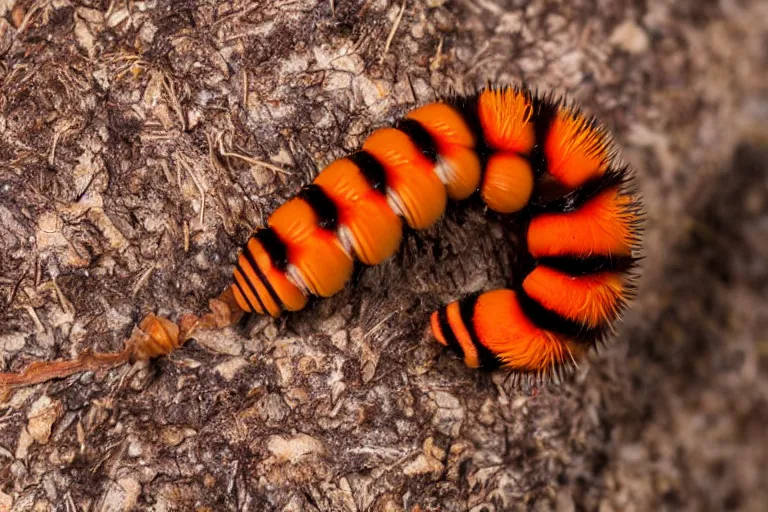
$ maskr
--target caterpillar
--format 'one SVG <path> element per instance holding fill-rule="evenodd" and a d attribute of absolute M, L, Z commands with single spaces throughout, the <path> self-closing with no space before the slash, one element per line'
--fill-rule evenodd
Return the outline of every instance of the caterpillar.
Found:
<path fill-rule="evenodd" d="M 600 343 L 634 294 L 634 270 L 641 238 L 641 203 L 633 189 L 631 168 L 619 162 L 614 144 L 602 124 L 550 95 L 540 96 L 524 87 L 489 87 L 470 96 L 458 96 L 416 108 L 390 127 L 376 130 L 366 140 L 360 150 L 325 167 L 309 185 L 275 211 L 243 247 L 234 270 L 233 296 L 242 311 L 276 316 L 305 307 L 308 296 L 329 297 L 342 289 L 351 276 L 355 256 L 365 265 L 377 265 L 397 251 L 402 235 L 402 217 L 410 228 L 418 230 L 430 227 L 442 216 L 448 199 L 463 201 L 478 191 L 483 203 L 496 213 L 520 216 L 526 224 L 525 249 L 530 260 L 512 288 L 493 290 L 465 297 L 434 312 L 429 322 L 436 341 L 459 352 L 468 367 L 493 369 L 500 366 L 523 374 L 562 375 L 590 348 Z"/>
<path fill-rule="evenodd" d="M 192 337 L 196 331 L 232 325 L 248 314 L 279 315 L 305 308 L 311 296 L 328 297 L 340 291 L 351 277 L 356 259 L 365 265 L 377 265 L 397 252 L 405 225 L 419 231 L 434 225 L 445 211 L 448 199 L 461 202 L 477 194 L 490 211 L 519 220 L 523 226 L 523 263 L 509 279 L 510 287 L 471 294 L 433 312 L 428 323 L 438 343 L 457 352 L 469 368 L 506 368 L 514 378 L 562 379 L 590 349 L 601 344 L 636 292 L 634 283 L 642 232 L 642 205 L 633 185 L 633 170 L 620 160 L 611 136 L 599 121 L 550 94 L 540 95 L 525 87 L 488 87 L 469 95 L 457 95 L 413 109 L 393 125 L 370 133 L 360 150 L 325 167 L 308 186 L 269 215 L 266 226 L 253 233 L 238 253 L 231 286 L 210 302 L 211 311 L 201 317 L 186 313 L 177 324 L 151 314 L 144 318 L 121 352 L 114 354 L 86 353 L 74 362 L 34 363 L 18 374 L 0 373 L 0 391 L 82 371 L 166 355 Z"/>

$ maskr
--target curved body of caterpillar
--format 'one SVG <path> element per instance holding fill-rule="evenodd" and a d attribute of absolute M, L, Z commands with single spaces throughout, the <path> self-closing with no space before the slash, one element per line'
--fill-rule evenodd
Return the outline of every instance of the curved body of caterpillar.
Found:
<path fill-rule="evenodd" d="M 269 216 L 267 226 L 253 234 L 239 255 L 234 273 L 233 296 L 242 311 L 277 316 L 284 310 L 295 311 L 305 307 L 309 295 L 327 297 L 341 290 L 352 273 L 354 256 L 367 265 L 376 265 L 396 252 L 402 235 L 402 217 L 412 229 L 425 229 L 437 221 L 444 212 L 447 199 L 463 200 L 478 191 L 486 206 L 497 213 L 517 215 L 525 225 L 526 266 L 510 279 L 512 288 L 494 290 L 461 299 L 435 312 L 431 318 L 432 333 L 440 343 L 456 350 L 470 367 L 492 368 L 500 366 L 531 375 L 558 375 L 575 364 L 576 359 L 601 340 L 633 295 L 633 269 L 640 240 L 640 204 L 630 189 L 631 171 L 618 161 L 609 136 L 600 124 L 550 97 L 539 97 L 524 88 L 490 88 L 468 97 L 458 97 L 416 108 L 392 127 L 373 131 L 358 152 L 329 164 L 309 185 Z"/>

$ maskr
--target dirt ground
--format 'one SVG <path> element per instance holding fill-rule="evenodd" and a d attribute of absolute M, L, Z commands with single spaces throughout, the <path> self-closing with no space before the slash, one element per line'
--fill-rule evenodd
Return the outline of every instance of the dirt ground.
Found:
<path fill-rule="evenodd" d="M 437 227 L 407 238 L 399 255 L 383 265 L 360 273 L 342 294 L 277 322 L 261 318 L 232 329 L 202 335 L 167 358 L 101 373 L 88 373 L 16 391 L 0 407 L 0 510 L 27 511 L 264 511 L 557 511 L 764 510 L 768 501 L 768 306 L 768 3 L 760 0 L 422 0 L 214 2 L 210 0 L 0 0 L 0 370 L 19 370 L 31 361 L 74 357 L 85 350 L 118 351 L 138 320 L 149 312 L 172 316 L 199 311 L 227 285 L 237 248 L 270 212 L 330 161 L 357 148 L 369 130 L 438 95 L 488 82 L 528 84 L 565 93 L 605 121 L 636 171 L 648 214 L 639 296 L 614 340 L 565 386 L 533 393 L 506 393 L 502 375 L 473 372 L 428 339 L 428 311 L 443 301 L 503 282 L 505 247 L 478 207 L 454 208 Z"/>

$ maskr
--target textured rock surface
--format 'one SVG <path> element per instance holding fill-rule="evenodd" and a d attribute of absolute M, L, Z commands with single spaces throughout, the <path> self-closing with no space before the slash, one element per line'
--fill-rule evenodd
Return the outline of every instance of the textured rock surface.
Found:
<path fill-rule="evenodd" d="M 613 128 L 625 157 L 637 167 L 648 210 L 647 254 L 639 299 L 610 347 L 561 390 L 511 396 L 498 387 L 503 377 L 470 372 L 425 337 L 428 311 L 438 303 L 502 281 L 505 254 L 497 227 L 485 227 L 480 210 L 455 209 L 436 228 L 408 238 L 396 259 L 364 272 L 341 295 L 281 321 L 254 320 L 247 327 L 207 334 L 166 359 L 98 375 L 87 374 L 18 391 L 0 407 L 0 510 L 281 510 L 285 511 L 759 510 L 768 499 L 768 449 L 764 435 L 768 395 L 767 295 L 768 115 L 768 9 L 764 1 L 471 0 L 414 2 L 392 3 L 385 0 L 284 2 L 0 0 L 0 368 L 17 370 L 30 361 L 72 357 L 88 348 L 117 351 L 137 320 L 150 311 L 173 316 L 200 309 L 227 284 L 236 249 L 267 214 L 333 159 L 355 149 L 370 130 L 435 95 L 489 81 L 519 82 L 566 92 Z"/>

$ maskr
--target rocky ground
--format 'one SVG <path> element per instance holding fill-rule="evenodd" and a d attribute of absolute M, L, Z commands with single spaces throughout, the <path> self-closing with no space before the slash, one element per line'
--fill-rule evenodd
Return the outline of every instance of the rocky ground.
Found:
<path fill-rule="evenodd" d="M 648 215 L 644 264 L 638 299 L 612 343 L 563 388 L 510 394 L 500 384 L 504 377 L 469 371 L 426 336 L 428 313 L 437 303 L 502 282 L 504 251 L 478 209 L 457 209 L 427 233 L 409 236 L 396 259 L 364 272 L 340 295 L 278 322 L 264 319 L 197 338 L 168 358 L 97 374 L 89 373 L 16 391 L 0 407 L 0 510 L 488 511 L 764 510 L 767 497 L 768 364 L 768 171 L 768 4 L 760 0 L 494 0 L 217 2 L 210 0 L 0 0 L 0 370 L 18 370 L 31 361 L 74 357 L 85 350 L 118 351 L 137 320 L 150 311 L 176 318 L 185 311 L 199 311 L 227 285 L 237 248 L 264 217 L 333 159 L 355 149 L 369 131 L 424 101 L 490 81 L 531 85 L 568 94 L 612 128 L 625 158 L 636 167 Z"/>

